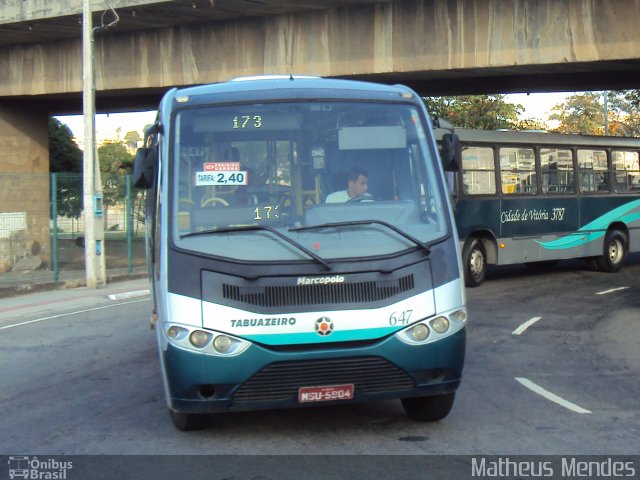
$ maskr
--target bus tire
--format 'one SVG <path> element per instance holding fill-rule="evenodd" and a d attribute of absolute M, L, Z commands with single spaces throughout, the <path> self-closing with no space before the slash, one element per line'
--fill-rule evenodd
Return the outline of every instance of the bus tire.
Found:
<path fill-rule="evenodd" d="M 607 232 L 604 242 L 603 249 L 603 255 L 595 258 L 596 266 L 602 271 L 612 273 L 621 270 L 628 256 L 628 246 L 626 236 L 621 231 L 613 229 Z"/>
<path fill-rule="evenodd" d="M 181 431 L 189 431 L 200 430 L 208 426 L 209 415 L 203 414 L 188 414 L 169 410 L 170 417 L 175 428 Z"/>
<path fill-rule="evenodd" d="M 483 244 L 481 240 L 476 238 L 471 238 L 467 240 L 463 249 L 462 256 L 464 272 L 465 284 L 468 287 L 478 287 L 484 280 L 486 272 L 486 252 Z"/>
<path fill-rule="evenodd" d="M 438 421 L 446 417 L 450 411 L 453 405 L 455 397 L 455 393 L 422 397 L 402 398 L 401 402 L 407 416 L 414 421 L 425 422 L 433 422 Z"/>

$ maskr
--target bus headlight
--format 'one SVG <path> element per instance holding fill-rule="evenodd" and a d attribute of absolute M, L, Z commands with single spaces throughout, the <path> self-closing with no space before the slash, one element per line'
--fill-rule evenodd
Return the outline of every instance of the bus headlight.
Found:
<path fill-rule="evenodd" d="M 409 345 L 419 345 L 434 342 L 451 335 L 465 328 L 467 317 L 466 309 L 464 307 L 454 310 L 443 312 L 439 315 L 433 318 L 427 319 L 423 319 L 399 331 L 395 334 L 396 338 Z"/>
<path fill-rule="evenodd" d="M 233 356 L 241 354 L 251 346 L 251 342 L 223 333 L 210 330 L 205 330 L 182 324 L 166 324 L 163 328 L 166 338 L 168 342 L 178 347 L 203 354 L 215 356 Z"/>
<path fill-rule="evenodd" d="M 429 328 L 424 324 L 420 323 L 411 328 L 407 331 L 408 335 L 416 342 L 422 342 L 429 337 Z"/>
<path fill-rule="evenodd" d="M 449 320 L 445 317 L 441 316 L 434 319 L 429 322 L 434 331 L 440 334 L 442 334 L 446 332 L 449 328 Z"/>
<path fill-rule="evenodd" d="M 209 342 L 211 338 L 211 334 L 208 333 L 201 330 L 195 330 L 189 335 L 189 339 L 192 345 L 198 348 L 202 348 Z"/>
<path fill-rule="evenodd" d="M 215 350 L 220 353 L 225 353 L 229 350 L 232 345 L 232 339 L 225 335 L 219 335 L 215 337 L 213 344 Z"/>
<path fill-rule="evenodd" d="M 166 333 L 169 338 L 173 340 L 178 340 L 183 338 L 188 334 L 188 330 L 185 328 L 174 325 L 171 325 L 166 331 Z"/>
<path fill-rule="evenodd" d="M 467 318 L 467 313 L 465 309 L 460 309 L 450 314 L 449 317 L 453 320 L 457 320 L 457 321 L 462 323 L 466 322 Z"/>

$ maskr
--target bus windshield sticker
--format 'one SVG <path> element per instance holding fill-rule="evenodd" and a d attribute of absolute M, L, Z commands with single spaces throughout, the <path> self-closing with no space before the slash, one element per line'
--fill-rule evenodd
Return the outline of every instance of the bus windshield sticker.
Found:
<path fill-rule="evenodd" d="M 214 172 L 225 171 L 240 171 L 241 167 L 239 162 L 209 162 L 203 164 L 203 168 L 205 172 L 209 172 L 216 171 Z"/>
<path fill-rule="evenodd" d="M 247 171 L 218 171 L 216 172 L 196 172 L 195 186 L 233 186 L 248 185 Z"/>

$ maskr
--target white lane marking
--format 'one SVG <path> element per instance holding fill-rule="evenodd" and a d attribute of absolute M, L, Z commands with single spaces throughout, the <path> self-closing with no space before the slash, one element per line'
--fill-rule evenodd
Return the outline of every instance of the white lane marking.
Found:
<path fill-rule="evenodd" d="M 3 330 L 15 327 L 36 323 L 57 318 L 94 311 L 125 305 L 138 302 L 147 301 L 147 299 L 141 299 L 139 300 L 134 300 L 129 302 L 125 302 L 97 307 L 83 310 L 50 316 L 27 321 L 15 324 L 8 325 L 0 327 L 0 330 Z"/>
<path fill-rule="evenodd" d="M 107 295 L 109 299 L 114 301 L 140 297 L 150 295 L 150 289 L 146 289 L 144 290 L 133 291 Z"/>
<path fill-rule="evenodd" d="M 614 288 L 599 292 L 596 293 L 596 295 L 603 295 L 608 294 L 613 292 L 630 288 L 631 287 L 616 287 L 618 288 Z"/>
<path fill-rule="evenodd" d="M 514 335 L 520 335 L 532 325 L 538 321 L 543 317 L 534 317 L 529 320 L 521 325 L 511 333 Z"/>
<path fill-rule="evenodd" d="M 525 378 L 519 377 L 514 378 L 525 387 L 549 400 L 558 404 L 568 409 L 577 413 L 593 413 L 590 411 L 585 409 L 562 398 L 545 389 Z"/>

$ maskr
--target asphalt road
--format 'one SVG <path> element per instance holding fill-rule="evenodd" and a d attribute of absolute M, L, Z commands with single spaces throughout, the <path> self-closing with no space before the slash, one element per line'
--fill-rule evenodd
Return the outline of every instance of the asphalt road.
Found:
<path fill-rule="evenodd" d="M 106 295 L 147 289 L 146 280 L 112 285 L 104 290 L 73 289 L 4 299 L 0 302 L 0 406 L 0 455 L 166 454 L 301 454 L 366 454 L 370 455 L 423 454 L 515 455 L 522 454 L 637 454 L 640 435 L 640 349 L 640 257 L 636 255 L 618 275 L 591 271 L 581 262 L 561 262 L 556 268 L 535 272 L 525 267 L 494 268 L 481 288 L 467 290 L 469 313 L 467 358 L 463 381 L 450 416 L 434 424 L 415 423 L 406 418 L 398 401 L 354 405 L 218 415 L 208 430 L 186 433 L 175 430 L 169 419 L 163 397 L 154 333 L 148 327 L 150 308 L 148 297 L 111 299 Z"/>

